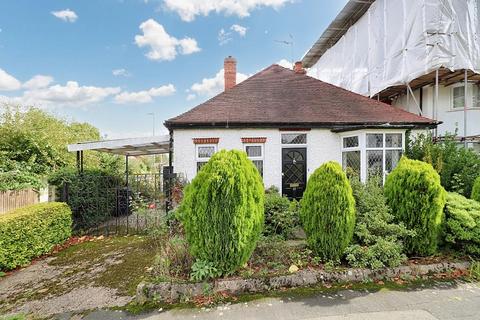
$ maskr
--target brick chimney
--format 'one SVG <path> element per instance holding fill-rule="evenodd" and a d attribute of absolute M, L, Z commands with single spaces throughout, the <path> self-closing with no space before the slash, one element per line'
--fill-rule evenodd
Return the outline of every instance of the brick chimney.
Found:
<path fill-rule="evenodd" d="M 306 74 L 306 70 L 304 69 L 301 61 L 296 61 L 298 62 L 295 62 L 294 68 L 294 72 L 298 74 Z"/>
<path fill-rule="evenodd" d="M 225 91 L 226 91 L 230 89 L 236 85 L 236 73 L 237 75 L 236 68 L 236 60 L 232 56 L 228 56 L 224 61 L 224 77 Z"/>

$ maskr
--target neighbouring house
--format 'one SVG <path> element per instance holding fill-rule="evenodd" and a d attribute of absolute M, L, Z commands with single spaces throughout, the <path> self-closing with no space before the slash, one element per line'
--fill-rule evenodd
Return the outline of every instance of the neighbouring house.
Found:
<path fill-rule="evenodd" d="M 277 65 L 273 65 L 259 72 L 236 86 L 236 60 L 229 56 L 224 62 L 225 78 L 225 91 L 192 109 L 165 122 L 173 140 L 173 167 L 175 172 L 191 180 L 215 152 L 221 149 L 243 149 L 256 166 L 263 178 L 266 187 L 276 186 L 287 196 L 297 198 L 302 196 L 309 175 L 326 161 L 334 160 L 356 172 L 364 182 L 371 173 L 385 175 L 396 166 L 404 150 L 406 130 L 422 130 L 435 128 L 439 122 L 391 106 L 382 102 L 357 94 L 308 76 L 302 66 L 301 61 L 295 64 L 294 71 Z"/>
<path fill-rule="evenodd" d="M 399 108 L 443 122 L 434 133 L 441 137 L 448 132 L 457 134 L 461 143 L 480 151 L 480 0 L 424 0 L 406 1 L 384 0 L 366 0 L 362 1 L 350 0 L 303 58 L 303 66 L 309 69 L 309 74 L 319 79 L 360 94 L 380 100 Z"/>

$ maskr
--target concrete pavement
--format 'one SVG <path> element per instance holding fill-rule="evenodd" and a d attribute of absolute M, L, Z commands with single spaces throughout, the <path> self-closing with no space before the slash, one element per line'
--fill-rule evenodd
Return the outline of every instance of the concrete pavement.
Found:
<path fill-rule="evenodd" d="M 480 285 L 471 283 L 439 283 L 435 285 L 413 290 L 398 291 L 382 290 L 375 292 L 346 290 L 335 293 L 327 294 L 322 293 L 307 297 L 267 298 L 246 303 L 230 304 L 209 308 L 172 310 L 164 312 L 155 312 L 134 317 L 118 311 L 97 311 L 88 315 L 83 319 L 94 320 L 125 319 L 165 320 L 196 319 L 231 319 L 235 320 L 254 319 L 279 320 L 295 319 L 314 320 L 343 320 L 347 319 L 358 320 L 368 320 L 386 319 L 390 320 L 407 319 L 431 320 L 436 319 L 480 319 Z"/>

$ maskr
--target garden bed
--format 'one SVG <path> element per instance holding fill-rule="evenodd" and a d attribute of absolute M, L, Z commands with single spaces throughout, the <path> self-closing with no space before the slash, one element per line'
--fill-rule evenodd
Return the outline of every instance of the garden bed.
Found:
<path fill-rule="evenodd" d="M 362 283 L 375 281 L 379 282 L 391 280 L 401 281 L 422 278 L 449 276 L 455 277 L 467 275 L 471 263 L 467 261 L 449 262 L 442 262 L 426 264 L 412 262 L 407 265 L 394 268 L 383 268 L 378 270 L 351 268 L 336 268 L 330 272 L 322 269 L 309 268 L 297 271 L 287 275 L 282 275 L 246 278 L 238 277 L 226 278 L 208 282 L 184 283 L 169 281 L 157 283 L 148 283 L 144 282 L 138 285 L 136 299 L 139 304 L 151 301 L 172 303 L 212 294 L 240 295 L 247 293 L 265 293 L 275 290 L 290 288 L 308 287 L 322 285 L 328 288 L 337 283 Z"/>

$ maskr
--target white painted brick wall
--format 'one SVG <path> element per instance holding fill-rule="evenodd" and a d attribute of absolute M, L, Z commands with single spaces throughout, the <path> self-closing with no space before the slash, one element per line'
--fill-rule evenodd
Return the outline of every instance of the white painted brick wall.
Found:
<path fill-rule="evenodd" d="M 267 188 L 273 185 L 281 189 L 282 175 L 281 134 L 286 132 L 282 132 L 277 129 L 178 129 L 174 131 L 174 155 L 173 160 L 175 172 L 183 174 L 189 180 L 193 179 L 196 173 L 196 164 L 195 145 L 192 138 L 220 138 L 218 145 L 218 150 L 226 149 L 228 150 L 233 149 L 244 150 L 244 145 L 240 139 L 244 137 L 266 137 L 267 139 L 264 148 L 264 183 Z M 326 161 L 334 160 L 341 163 L 341 140 L 339 135 L 328 130 L 324 129 L 314 129 L 306 132 L 307 136 L 307 174 L 308 176 L 317 168 Z M 297 147 L 294 144 L 289 147 Z"/>

